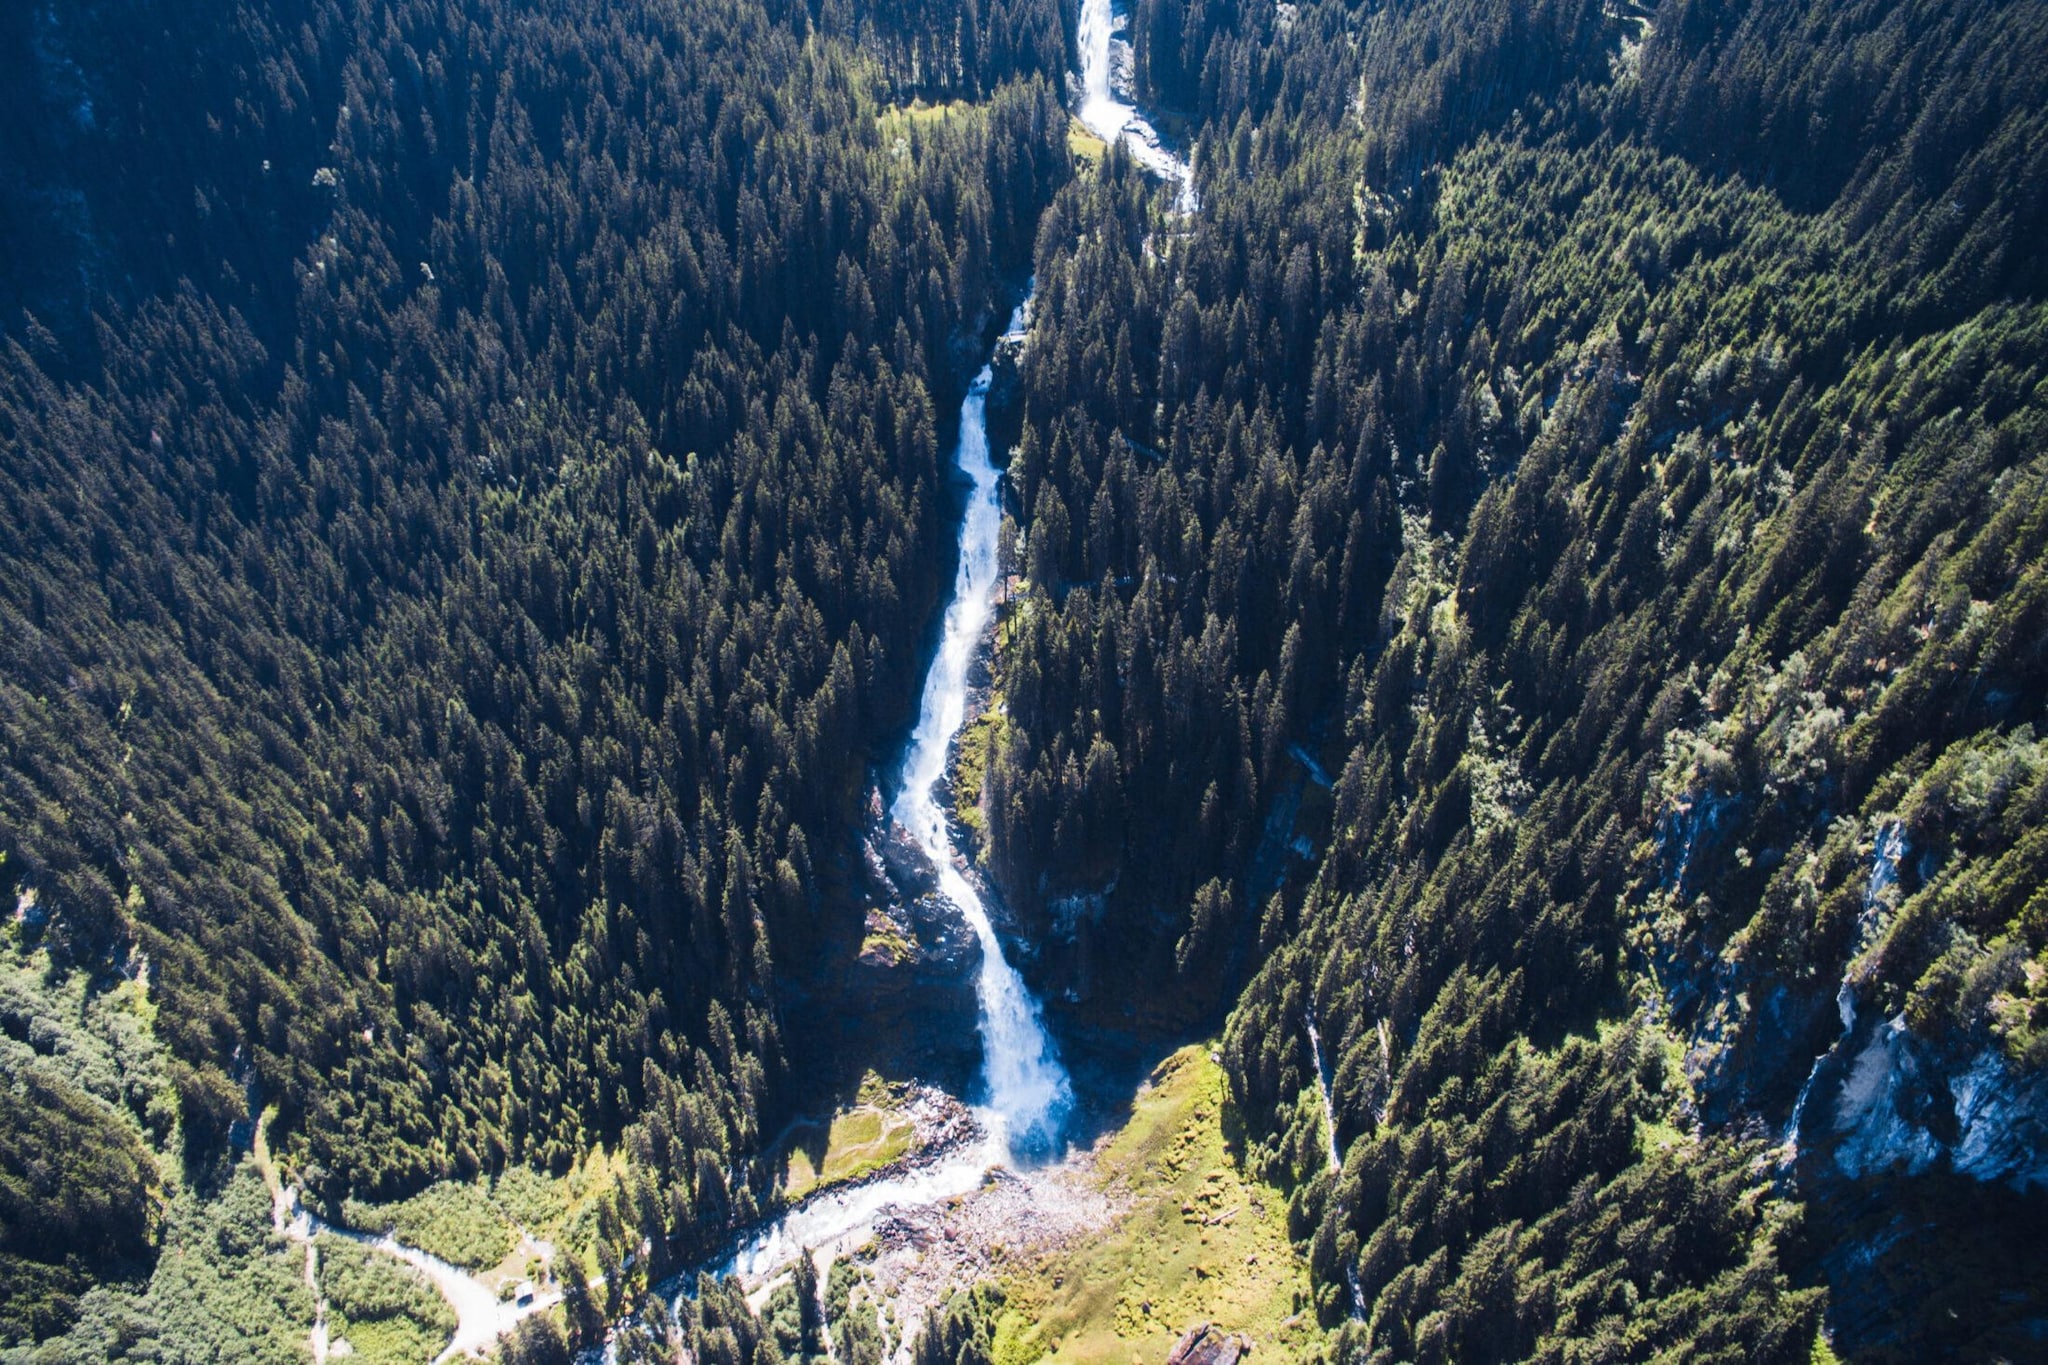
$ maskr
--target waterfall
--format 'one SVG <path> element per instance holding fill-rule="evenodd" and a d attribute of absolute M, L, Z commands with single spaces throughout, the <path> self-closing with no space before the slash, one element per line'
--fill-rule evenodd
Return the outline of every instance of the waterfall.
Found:
<path fill-rule="evenodd" d="M 1330 1075 L 1321 1050 L 1319 1033 L 1314 1009 L 1312 1005 L 1305 1010 L 1304 1023 L 1325 1120 L 1327 1165 L 1333 1173 L 1341 1170 L 1342 1160 L 1335 1129 L 1335 1116 L 1332 1104 Z"/>
<path fill-rule="evenodd" d="M 1178 188 L 1177 210 L 1190 214 L 1198 206 L 1189 162 L 1168 151 L 1155 127 L 1134 105 L 1119 97 L 1112 80 L 1113 50 L 1122 45 L 1116 37 L 1117 21 L 1109 0 L 1082 0 L 1077 33 L 1081 70 L 1080 120 L 1090 130 L 1112 145 L 1121 139 L 1142 166 Z"/>
<path fill-rule="evenodd" d="M 1333 1175 L 1340 1173 L 1343 1165 L 1335 1128 L 1335 1116 L 1331 1096 L 1331 1079 L 1323 1056 L 1314 1006 L 1310 1003 L 1304 1011 L 1304 1024 L 1325 1121 L 1327 1167 Z M 1356 1260 L 1346 1258 L 1344 1264 L 1345 1279 L 1352 1298 L 1351 1312 L 1356 1321 L 1365 1321 L 1369 1316 L 1369 1308 L 1358 1276 Z"/>
<path fill-rule="evenodd" d="M 971 484 L 960 528 L 958 568 L 939 647 L 926 676 L 917 726 L 902 764 L 891 816 L 933 863 L 939 892 L 958 909 L 982 948 L 976 987 L 983 1062 L 979 1116 L 988 1135 L 910 1173 L 823 1192 L 755 1229 L 725 1257 L 703 1268 L 759 1285 L 803 1253 L 852 1250 L 889 1208 L 928 1205 L 973 1190 L 996 1165 L 1055 1152 L 1075 1097 L 1037 1002 L 1005 955 L 979 890 L 952 840 L 950 824 L 935 792 L 946 773 L 949 751 L 965 721 L 969 672 L 993 616 L 997 582 L 1001 471 L 991 461 L 985 421 L 993 361 L 979 371 L 962 403 L 955 463 Z M 1116 23 L 1108 0 L 1080 0 L 1082 122 L 1109 142 L 1123 141 L 1144 168 L 1179 187 L 1177 207 L 1183 214 L 1196 208 L 1190 166 L 1165 148 L 1148 119 L 1112 92 L 1112 50 Z M 1029 295 L 1012 314 L 1004 341 L 1024 336 Z M 689 1276 L 682 1274 L 660 1289 L 671 1305 L 689 1290 Z"/>
<path fill-rule="evenodd" d="M 1039 1006 L 1005 956 L 980 893 L 963 870 L 964 861 L 953 846 L 948 819 L 933 792 L 945 774 L 950 748 L 965 719 L 968 671 L 992 619 L 998 574 L 999 471 L 990 460 L 984 416 L 992 368 L 983 366 L 962 404 L 956 463 L 973 483 L 962 520 L 953 600 L 946 610 L 942 640 L 927 676 L 919 721 L 901 771 L 901 788 L 890 813 L 936 866 L 940 893 L 957 908 L 980 941 L 981 963 L 976 982 L 987 1107 L 1000 1119 L 1013 1153 L 1044 1154 L 1055 1148 L 1072 1096 L 1070 1083 L 1042 1021 Z M 1009 336 L 1022 335 L 1025 309 L 1021 304 L 1011 320 Z"/>

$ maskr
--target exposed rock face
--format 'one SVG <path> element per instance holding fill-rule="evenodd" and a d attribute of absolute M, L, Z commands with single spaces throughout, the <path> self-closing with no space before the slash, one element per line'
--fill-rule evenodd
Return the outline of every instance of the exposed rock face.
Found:
<path fill-rule="evenodd" d="M 2024 1075 L 1992 1047 L 1981 1048 L 1964 1066 L 1944 1065 L 1899 1016 L 1875 1026 L 1851 1042 L 1834 1101 L 1835 1163 L 1852 1180 L 1896 1170 L 1910 1175 L 1923 1173 L 1945 1157 L 1953 1171 L 1980 1181 L 2048 1187 L 2048 1075 Z"/>
<path fill-rule="evenodd" d="M 1098 1180 L 1092 1152 L 1076 1151 L 1054 1164 L 988 1171 L 980 1188 L 958 1198 L 885 1211 L 874 1225 L 873 1247 L 862 1255 L 874 1277 L 874 1286 L 889 1307 L 900 1335 L 888 1365 L 910 1365 L 913 1344 L 928 1313 L 961 1287 L 1039 1256 L 1059 1253 L 1104 1231 L 1126 1206 Z"/>
<path fill-rule="evenodd" d="M 1011 449 L 1021 438 L 1021 363 L 1025 345 L 1024 337 L 1006 337 L 998 341 L 990 361 L 991 381 L 985 408 L 985 418 L 991 455 L 999 463 L 1006 462 Z"/>
<path fill-rule="evenodd" d="M 936 871 L 930 859 L 901 826 L 889 822 L 867 834 L 864 845 L 871 868 L 880 883 L 875 889 L 885 901 L 901 904 L 910 902 L 931 892 L 936 886 Z"/>
<path fill-rule="evenodd" d="M 1225 1332 L 1204 1321 L 1188 1329 L 1168 1357 L 1167 1365 L 1236 1365 L 1239 1359 L 1250 1352 L 1252 1342 L 1242 1334 Z"/>
<path fill-rule="evenodd" d="M 814 1022 L 806 1034 L 815 1050 L 802 1064 L 818 1071 L 857 1075 L 870 1068 L 892 1075 L 917 1074 L 965 1093 L 980 1059 L 974 977 L 979 964 L 979 943 L 956 911 L 937 892 L 935 870 L 926 856 L 889 821 L 881 790 L 873 788 L 850 882 L 865 906 L 858 938 L 847 944 L 840 965 L 811 981 L 807 1006 Z"/>
<path fill-rule="evenodd" d="M 1815 1151 L 1850 1181 L 1944 1171 L 1989 1184 L 2048 1188 L 2048 1073 L 2029 1073 L 2007 1058 L 1986 1033 L 1973 1040 L 1939 1041 L 1914 1034 L 1903 1017 L 1858 1019 L 1865 988 L 1856 981 L 1853 965 L 1879 938 L 1903 896 L 1901 877 L 1910 845 L 1904 825 L 1888 819 L 1872 829 L 1869 869 L 1842 982 L 1831 996 L 1816 983 L 1790 983 L 1758 976 L 1720 947 L 1695 938 L 1682 945 L 1658 945 L 1652 961 L 1669 1010 L 1688 1032 L 1686 1067 L 1699 1095 L 1700 1117 L 1711 1125 L 1730 1125 L 1764 1114 L 1796 1095 L 1785 1133 L 1792 1151 Z M 1684 882 L 1688 862 L 1720 836 L 1728 801 L 1708 793 L 1673 802 L 1659 819 L 1658 840 L 1667 888 Z M 1796 1078 L 1808 1057 L 1815 1058 L 1801 1087 Z"/>
<path fill-rule="evenodd" d="M 2003 1056 L 1988 1051 L 1980 1054 L 1973 1065 L 1950 1083 L 1959 1131 L 1949 1155 L 1957 1170 L 1980 1180 L 1997 1180 L 2027 1187 L 2048 1188 L 2048 1075 L 2021 1076 Z"/>
<path fill-rule="evenodd" d="M 867 919 L 870 950 L 862 952 L 863 965 L 884 967 L 911 966 L 922 983 L 937 977 L 969 979 L 979 962 L 978 941 L 938 890 L 937 870 L 928 855 L 887 814 L 880 790 L 871 791 L 869 820 L 861 845 L 869 909 Z"/>

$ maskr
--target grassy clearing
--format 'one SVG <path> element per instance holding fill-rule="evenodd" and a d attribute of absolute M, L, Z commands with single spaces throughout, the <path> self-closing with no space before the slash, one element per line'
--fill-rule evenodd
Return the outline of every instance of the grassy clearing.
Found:
<path fill-rule="evenodd" d="M 867 913 L 866 928 L 859 956 L 866 962 L 893 966 L 910 959 L 915 953 L 915 945 L 901 925 L 880 910 L 871 908 Z"/>
<path fill-rule="evenodd" d="M 492 1202 L 513 1224 L 543 1238 L 553 1238 L 565 1223 L 576 1199 L 575 1176 L 555 1178 L 525 1167 L 510 1167 L 497 1177 L 492 1186 Z"/>
<path fill-rule="evenodd" d="M 1638 1118 L 1636 1125 L 1636 1150 L 1639 1156 L 1646 1156 L 1652 1152 L 1688 1146 L 1693 1140 L 1690 1135 L 1669 1122 Z"/>
<path fill-rule="evenodd" d="M 864 1081 L 857 1105 L 837 1112 L 828 1126 L 812 1123 L 793 1131 L 785 1160 L 782 1193 L 792 1201 L 837 1184 L 855 1181 L 908 1155 L 915 1137 L 915 1125 L 895 1108 L 902 1100 L 902 1092 L 871 1075 Z"/>
<path fill-rule="evenodd" d="M 1093 166 L 1100 163 L 1107 154 L 1107 143 L 1077 120 L 1071 120 L 1068 132 L 1068 144 L 1071 154 Z"/>
<path fill-rule="evenodd" d="M 523 1167 L 511 1167 L 492 1180 L 441 1182 L 406 1200 L 388 1203 L 345 1200 L 341 1214 L 349 1225 L 372 1233 L 390 1231 L 400 1242 L 508 1284 L 536 1273 L 531 1245 L 522 1242 L 521 1233 L 548 1242 L 586 1248 L 594 1234 L 595 1204 L 626 1173 L 625 1159 L 596 1148 L 565 1175 L 557 1177 Z"/>
<path fill-rule="evenodd" d="M 522 1226 L 533 1236 L 553 1243 L 557 1249 L 556 1271 L 565 1256 L 574 1260 L 587 1275 L 601 1271 L 594 1249 L 600 1235 L 599 1208 L 617 1186 L 632 1180 L 632 1169 L 625 1154 L 599 1145 L 583 1157 L 562 1178 L 535 1174 L 538 1185 L 524 1189 L 523 1196 L 535 1202 L 527 1207 L 535 1211 L 561 1210 L 556 1222 L 522 1222 Z M 501 1177 L 497 1188 L 501 1204 L 511 1210 L 521 1206 L 506 1197 L 505 1177 Z M 515 1268 L 509 1260 L 505 1268 Z"/>
<path fill-rule="evenodd" d="M 1319 1358 L 1325 1340 L 1312 1315 L 1307 1270 L 1286 1236 L 1284 1196 L 1238 1170 L 1225 1137 L 1235 1120 L 1227 1103 L 1222 1072 L 1202 1047 L 1190 1047 L 1165 1060 L 1136 1100 L 1130 1120 L 1099 1159 L 1105 1185 L 1129 1199 L 1129 1213 L 1104 1235 L 1004 1277 L 1005 1308 L 998 1322 L 995 1347 L 999 1365 L 1024 1365 L 1043 1360 L 1072 1365 L 1145 1365 L 1163 1360 L 1185 1328 L 1203 1319 L 1251 1336 L 1263 1361 Z"/>
<path fill-rule="evenodd" d="M 518 1237 L 509 1219 L 492 1199 L 486 1181 L 440 1182 L 406 1200 L 381 1205 L 347 1200 L 343 1213 L 349 1225 L 373 1232 L 389 1229 L 401 1241 L 458 1266 L 481 1270 L 497 1267 L 511 1251 Z"/>
<path fill-rule="evenodd" d="M 967 116 L 975 111 L 976 106 L 967 100 L 955 100 L 934 105 L 919 98 L 908 105 L 893 105 L 884 109 L 878 116 L 878 125 L 885 138 L 894 135 L 907 135 L 913 126 L 942 124 L 954 118 Z"/>

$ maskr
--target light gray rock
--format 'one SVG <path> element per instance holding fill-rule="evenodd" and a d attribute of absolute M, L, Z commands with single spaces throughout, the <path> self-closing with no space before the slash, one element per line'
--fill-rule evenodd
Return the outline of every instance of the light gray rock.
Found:
<path fill-rule="evenodd" d="M 1868 1028 L 1846 1069 L 1834 1101 L 1835 1162 L 1845 1175 L 1858 1179 L 1890 1171 L 1920 1174 L 1945 1158 L 1955 1172 L 1983 1182 L 2048 1186 L 2048 1075 L 2026 1075 L 1990 1044 L 1978 1050 L 1961 1069 L 1942 1065 L 1927 1042 L 1913 1035 L 1901 1015 Z"/>

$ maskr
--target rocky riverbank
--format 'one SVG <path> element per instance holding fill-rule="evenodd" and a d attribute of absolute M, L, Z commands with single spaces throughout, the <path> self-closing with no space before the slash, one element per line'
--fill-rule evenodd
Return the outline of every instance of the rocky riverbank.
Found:
<path fill-rule="evenodd" d="M 900 1334 L 895 1355 L 898 1362 L 908 1360 L 908 1345 L 927 1316 L 957 1289 L 1017 1270 L 1040 1268 L 1112 1225 L 1124 1211 L 1126 1199 L 1106 1189 L 1098 1178 L 1096 1150 L 1073 1153 L 1058 1163 L 1021 1170 L 992 1169 L 977 1189 L 948 1201 L 896 1211 L 876 1224 L 871 1242 L 856 1251 L 854 1259 L 868 1272 L 875 1294 L 887 1304 Z"/>

